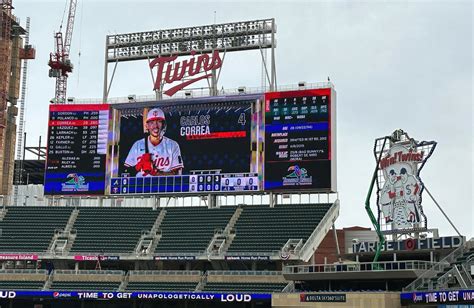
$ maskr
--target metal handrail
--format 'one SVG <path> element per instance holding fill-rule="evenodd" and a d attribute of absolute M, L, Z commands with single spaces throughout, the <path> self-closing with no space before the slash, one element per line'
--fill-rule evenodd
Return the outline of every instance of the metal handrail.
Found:
<path fill-rule="evenodd" d="M 228 275 L 237 276 L 278 276 L 282 275 L 283 271 L 226 271 L 210 270 L 212 271 L 207 271 L 208 276 L 213 275 L 223 275 L 230 276 Z"/>
<path fill-rule="evenodd" d="M 280 251 L 278 250 L 273 250 L 270 252 L 259 252 L 255 251 L 239 252 L 227 252 L 226 251 L 225 256 L 256 256 L 254 257 L 263 256 L 268 256 L 268 257 L 272 256 L 279 255 Z"/>
<path fill-rule="evenodd" d="M 160 252 L 156 252 L 152 255 L 155 256 L 181 256 L 179 257 L 186 256 L 193 256 L 208 255 L 204 252 L 206 251 L 201 251 L 192 253 L 188 252 L 180 252 L 170 253 L 166 252 L 162 253 Z"/>
<path fill-rule="evenodd" d="M 45 275 L 47 274 L 47 270 L 41 269 L 1 269 L 0 272 L 0 274 L 40 274 Z"/>
<path fill-rule="evenodd" d="M 451 265 L 454 261 L 466 251 L 473 247 L 474 247 L 474 240 L 472 239 L 464 244 L 453 251 L 439 262 L 437 263 L 421 275 L 415 280 L 402 290 L 406 292 L 413 291 L 422 286 L 426 282 L 431 283 L 430 279 L 435 277 L 438 273 L 442 271 L 447 267 Z"/>
<path fill-rule="evenodd" d="M 311 250 L 311 246 L 314 241 L 316 238 L 321 236 L 321 234 L 326 234 L 323 229 L 325 226 L 325 221 L 330 219 L 336 215 L 339 211 L 340 206 L 339 203 L 339 199 L 337 199 L 330 207 L 307 240 L 306 240 L 304 245 L 300 248 L 299 255 L 302 259 L 306 251 L 309 249 Z"/>
<path fill-rule="evenodd" d="M 57 275 L 57 274 L 78 275 L 124 275 L 125 271 L 115 270 L 62 270 L 58 269 L 60 270 L 54 270 L 54 274 Z"/>
<path fill-rule="evenodd" d="M 392 271 L 421 270 L 428 270 L 434 263 L 427 261 L 410 260 L 412 261 L 387 261 L 377 262 L 378 266 L 374 266 L 374 262 L 354 262 L 346 263 L 324 264 L 308 265 L 286 266 L 283 269 L 283 274 L 319 273 L 351 272 L 369 272 Z"/>
<path fill-rule="evenodd" d="M 156 95 L 136 95 L 132 101 L 127 97 L 108 98 L 106 103 L 114 104 L 118 104 L 153 101 L 156 101 Z M 318 82 L 316 83 L 308 83 L 302 88 L 305 89 L 333 88 L 333 84 L 330 82 Z M 101 98 L 74 98 L 74 104 L 95 104 L 100 103 L 104 100 Z M 256 87 L 245 87 L 245 94 L 258 94 L 263 93 L 268 90 L 268 88 Z M 193 89 L 192 92 L 192 97 L 204 97 L 209 96 L 209 88 Z M 234 88 L 230 89 L 219 90 L 219 95 L 225 96 L 230 95 L 237 95 L 241 94 L 238 90 L 238 88 Z M 290 85 L 286 85 L 278 86 L 278 91 L 285 91 L 303 89 L 296 84 L 292 84 Z M 184 91 L 176 93 L 173 97 L 168 99 L 165 96 L 163 100 L 182 99 L 186 98 Z"/>
<path fill-rule="evenodd" d="M 129 275 L 132 276 L 145 276 L 166 275 L 173 275 L 192 276 L 201 276 L 203 272 L 199 271 L 188 271 L 168 270 L 145 270 L 141 271 L 139 270 L 135 270 L 133 271 L 129 271 Z"/>

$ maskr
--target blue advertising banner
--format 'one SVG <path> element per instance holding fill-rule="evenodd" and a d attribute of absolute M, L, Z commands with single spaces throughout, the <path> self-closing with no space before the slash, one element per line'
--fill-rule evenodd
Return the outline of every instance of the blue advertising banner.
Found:
<path fill-rule="evenodd" d="M 0 299 L 30 299 L 34 298 L 51 299 L 105 300 L 128 299 L 157 300 L 189 300 L 231 302 L 249 302 L 257 300 L 271 300 L 271 294 L 226 293 L 182 292 L 112 292 L 90 291 L 27 291 L 19 290 L 15 291 L 11 290 L 0 291 Z"/>
<path fill-rule="evenodd" d="M 401 301 L 402 305 L 415 304 L 455 304 L 474 303 L 474 290 L 447 290 L 445 291 L 419 292 L 401 293 Z"/>

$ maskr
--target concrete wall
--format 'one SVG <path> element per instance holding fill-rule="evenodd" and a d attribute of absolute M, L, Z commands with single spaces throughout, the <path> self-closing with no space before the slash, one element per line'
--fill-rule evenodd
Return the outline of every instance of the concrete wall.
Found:
<path fill-rule="evenodd" d="M 283 276 L 273 275 L 235 275 L 208 275 L 207 282 L 218 282 L 241 283 L 250 282 L 259 283 L 280 283 L 287 282 Z"/>
<path fill-rule="evenodd" d="M 21 274 L 13 274 L 3 273 L 1 274 L 0 275 L 0 281 L 45 281 L 48 275 L 44 274 L 27 274 L 29 273 Z"/>
<path fill-rule="evenodd" d="M 200 281 L 201 277 L 202 276 L 196 275 L 130 275 L 129 280 L 129 282 L 194 282 L 198 283 Z"/>
<path fill-rule="evenodd" d="M 328 303 L 306 302 L 300 302 L 300 293 L 290 293 L 272 294 L 272 307 L 280 308 L 291 307 L 310 307 L 317 308 L 321 307 L 342 308 L 344 307 L 377 308 L 383 307 L 388 308 L 396 308 L 401 307 L 400 300 L 400 293 L 396 292 L 346 292 L 346 302 L 342 303 Z M 339 292 L 336 294 L 341 294 L 344 292 Z M 306 294 L 312 293 L 310 291 Z M 314 292 L 315 295 L 318 292 Z"/>
<path fill-rule="evenodd" d="M 333 230 L 331 229 L 326 235 L 322 242 L 318 247 L 314 254 L 314 264 L 334 263 L 338 261 L 337 252 L 337 248 Z M 337 233 L 337 237 L 339 245 L 340 253 L 343 254 L 345 249 L 345 235 L 343 230 L 336 230 Z"/>
<path fill-rule="evenodd" d="M 81 281 L 88 282 L 86 281 L 97 282 L 105 282 L 109 281 L 114 282 L 121 282 L 124 276 L 120 275 L 105 275 L 77 274 L 54 274 L 53 280 L 56 281 L 73 281 L 77 282 Z"/>

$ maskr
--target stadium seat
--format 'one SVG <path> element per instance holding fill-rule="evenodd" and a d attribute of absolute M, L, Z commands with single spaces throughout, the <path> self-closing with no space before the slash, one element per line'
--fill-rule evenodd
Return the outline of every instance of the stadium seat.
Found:
<path fill-rule="evenodd" d="M 73 228 L 77 230 L 77 236 L 71 249 L 71 252 L 93 253 L 133 253 L 143 231 L 149 231 L 153 226 L 160 211 L 156 211 L 149 208 L 118 208 L 82 207 Z"/>
<path fill-rule="evenodd" d="M 48 248 L 54 235 L 54 231 L 58 229 L 64 229 L 74 208 L 62 207 L 22 207 L 16 206 L 14 207 L 8 207 L 8 212 L 0 223 L 0 230 L 2 230 L 0 237 L 0 251 L 5 252 L 45 252 Z"/>
<path fill-rule="evenodd" d="M 195 282 L 129 282 L 125 290 L 132 291 L 193 291 L 196 289 L 197 283 Z"/>
<path fill-rule="evenodd" d="M 45 282 L 43 281 L 25 281 L 21 280 L 11 281 L 1 281 L 0 279 L 0 290 L 41 290 L 43 287 Z"/>
<path fill-rule="evenodd" d="M 331 204 L 296 204 L 292 205 L 278 205 L 272 208 L 265 206 L 243 206 L 243 211 L 238 220 L 235 226 L 235 237 L 227 252 L 271 252 L 280 250 L 289 239 L 300 239 L 307 240 L 331 206 Z"/>
<path fill-rule="evenodd" d="M 117 291 L 120 285 L 120 282 L 114 282 L 92 281 L 53 281 L 51 288 L 53 290 L 63 290 L 67 291 L 69 290 L 73 291 L 74 290 L 85 291 L 89 290 L 94 291 L 94 290 L 107 291 Z"/>
<path fill-rule="evenodd" d="M 285 287 L 288 283 L 255 283 L 257 282 L 249 283 L 239 283 L 217 282 L 210 282 L 205 285 L 203 291 L 222 292 L 245 292 L 260 293 L 281 292 Z"/>
<path fill-rule="evenodd" d="M 223 230 L 236 210 L 236 207 L 226 207 L 210 209 L 205 207 L 171 207 L 166 209 L 166 214 L 160 227 L 162 236 L 154 253 L 201 253 L 205 251 L 214 235 L 214 230 Z"/>

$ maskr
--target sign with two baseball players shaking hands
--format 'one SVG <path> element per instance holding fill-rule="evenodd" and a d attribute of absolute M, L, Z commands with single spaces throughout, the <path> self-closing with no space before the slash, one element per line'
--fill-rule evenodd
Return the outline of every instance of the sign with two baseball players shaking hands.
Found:
<path fill-rule="evenodd" d="M 400 230 L 425 229 L 427 222 L 422 206 L 422 193 L 424 189 L 424 185 L 420 177 L 420 172 L 427 160 L 431 155 L 435 148 L 436 142 L 432 141 L 428 142 L 424 141 L 418 142 L 411 138 L 401 130 L 397 130 L 391 137 L 395 136 L 395 142 L 390 142 L 389 148 L 383 153 L 378 166 L 380 175 L 377 179 L 378 192 L 377 195 L 377 202 L 379 210 L 379 223 L 390 226 L 392 230 Z M 400 135 L 406 136 L 400 140 Z M 379 154 L 375 153 L 377 160 Z"/>

